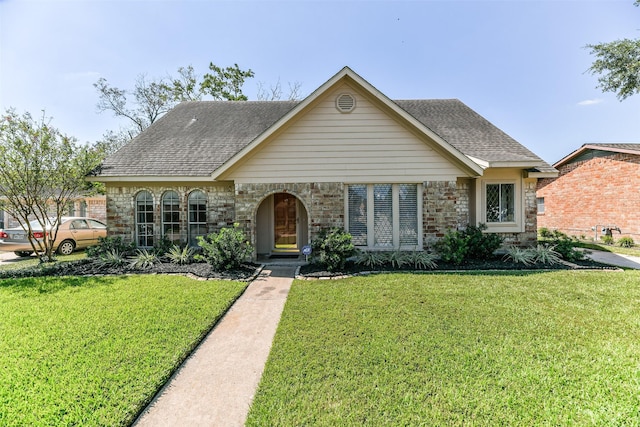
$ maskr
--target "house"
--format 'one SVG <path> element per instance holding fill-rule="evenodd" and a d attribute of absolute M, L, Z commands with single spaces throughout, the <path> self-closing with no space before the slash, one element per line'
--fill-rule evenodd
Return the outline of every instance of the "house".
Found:
<path fill-rule="evenodd" d="M 458 100 L 391 100 L 347 66 L 302 101 L 270 101 L 248 102 L 203 101 L 181 103 L 107 160 L 91 179 L 105 183 L 107 194 L 107 218 L 109 234 L 135 241 L 139 247 L 151 247 L 161 235 L 175 242 L 194 244 L 197 237 L 237 222 L 245 230 L 258 255 L 297 253 L 325 228 L 341 226 L 352 234 L 355 245 L 364 249 L 416 249 L 427 247 L 449 230 L 485 222 L 489 231 L 501 233 L 510 244 L 530 245 L 536 241 L 536 185 L 539 178 L 557 176 L 555 169 Z"/>
<path fill-rule="evenodd" d="M 538 226 L 561 231 L 572 236 L 598 239 L 603 234 L 612 234 L 614 238 L 623 235 L 632 237 L 636 242 L 640 241 L 640 144 L 585 144 L 553 165 L 559 170 L 559 177 L 539 179 L 537 195 L 539 205 L 538 216 Z"/>
<path fill-rule="evenodd" d="M 76 216 L 89 217 L 103 221 L 106 221 L 106 197 L 101 195 L 95 195 L 97 196 L 83 197 L 78 197 L 68 203 L 66 212 L 63 214 L 70 216 Z M 20 221 L 12 216 L 2 208 L 2 196 L 0 196 L 0 229 L 17 227 L 20 225 Z"/>

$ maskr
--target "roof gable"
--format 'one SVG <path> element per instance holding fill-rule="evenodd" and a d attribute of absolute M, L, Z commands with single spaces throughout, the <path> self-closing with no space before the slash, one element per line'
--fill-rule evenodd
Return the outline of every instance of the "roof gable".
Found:
<path fill-rule="evenodd" d="M 576 150 L 554 164 L 553 166 L 557 168 L 566 164 L 577 160 L 591 151 L 596 151 L 616 153 L 623 153 L 636 155 L 640 155 L 640 143 L 593 143 L 591 144 L 585 144 Z"/>
<path fill-rule="evenodd" d="M 339 84 L 344 83 L 354 87 L 359 91 L 368 94 L 389 112 L 400 117 L 413 127 L 426 135 L 432 140 L 458 164 L 472 174 L 482 175 L 482 168 L 414 117 L 409 114 L 348 67 L 345 67 L 317 89 L 257 138 L 245 147 L 213 173 L 213 178 L 221 177 L 230 169 L 234 167 L 242 158 L 255 149 L 289 122 L 309 109 L 326 93 Z"/>

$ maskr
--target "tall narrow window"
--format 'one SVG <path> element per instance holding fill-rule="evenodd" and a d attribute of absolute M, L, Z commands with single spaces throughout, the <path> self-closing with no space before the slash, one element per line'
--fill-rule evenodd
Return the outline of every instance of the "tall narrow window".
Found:
<path fill-rule="evenodd" d="M 189 245 L 194 246 L 198 244 L 197 236 L 205 236 L 207 233 L 207 202 L 205 194 L 201 191 L 194 191 L 189 196 L 189 241 Z"/>
<path fill-rule="evenodd" d="M 84 200 L 80 202 L 80 216 L 82 217 L 86 217 L 87 215 L 87 204 Z"/>
<path fill-rule="evenodd" d="M 393 209 L 392 184 L 376 184 L 374 187 L 374 246 L 379 247 L 393 247 Z"/>
<path fill-rule="evenodd" d="M 67 203 L 67 212 L 69 216 L 75 216 L 75 202 L 71 201 Z"/>
<path fill-rule="evenodd" d="M 488 223 L 492 223 L 511 222 L 515 221 L 515 184 L 509 183 L 511 184 L 486 184 L 486 219 Z"/>
<path fill-rule="evenodd" d="M 153 247 L 154 243 L 154 222 L 153 201 L 153 197 L 149 191 L 141 191 L 136 197 L 136 239 L 138 247 Z"/>
<path fill-rule="evenodd" d="M 163 195 L 162 204 L 162 218 L 163 236 L 173 243 L 178 244 L 180 243 L 180 210 L 178 193 L 174 191 L 168 191 Z"/>
<path fill-rule="evenodd" d="M 350 185 L 348 188 L 348 222 L 349 232 L 352 236 L 352 243 L 356 246 L 366 246 L 368 238 L 367 229 L 367 185 Z"/>
<path fill-rule="evenodd" d="M 538 197 L 537 199 L 536 197 L 537 205 L 537 213 L 540 214 L 544 213 L 545 211 L 545 204 L 544 197 Z"/>
<path fill-rule="evenodd" d="M 0 209 L 0 229 L 4 229 L 5 227 L 5 214 L 4 210 Z"/>
<path fill-rule="evenodd" d="M 400 246 L 418 246 L 418 223 L 417 200 L 417 185 L 413 184 L 399 184 L 399 238 Z"/>

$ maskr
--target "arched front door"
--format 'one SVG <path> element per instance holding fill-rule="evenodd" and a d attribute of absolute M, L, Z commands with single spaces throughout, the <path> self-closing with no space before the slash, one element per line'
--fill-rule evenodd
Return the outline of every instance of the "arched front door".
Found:
<path fill-rule="evenodd" d="M 257 249 L 259 255 L 270 255 L 275 253 L 286 254 L 297 254 L 307 242 L 308 230 L 306 209 L 299 199 L 289 193 L 276 193 L 266 198 L 258 208 L 256 222 Z"/>

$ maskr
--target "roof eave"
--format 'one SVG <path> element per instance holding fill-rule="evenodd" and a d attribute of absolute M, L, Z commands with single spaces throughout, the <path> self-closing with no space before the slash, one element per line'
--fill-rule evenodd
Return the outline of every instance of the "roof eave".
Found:
<path fill-rule="evenodd" d="M 608 146 L 604 145 L 596 144 L 584 144 L 579 148 L 552 165 L 556 168 L 561 166 L 569 162 L 580 155 L 586 151 L 591 150 L 607 151 L 617 153 L 631 154 L 636 155 L 640 155 L 640 150 L 635 150 Z"/>
<path fill-rule="evenodd" d="M 212 181 L 211 175 L 199 176 L 181 176 L 159 175 L 121 175 L 119 176 L 96 176 L 86 177 L 87 181 L 94 182 L 183 182 L 196 181 L 200 182 L 207 181 Z"/>

